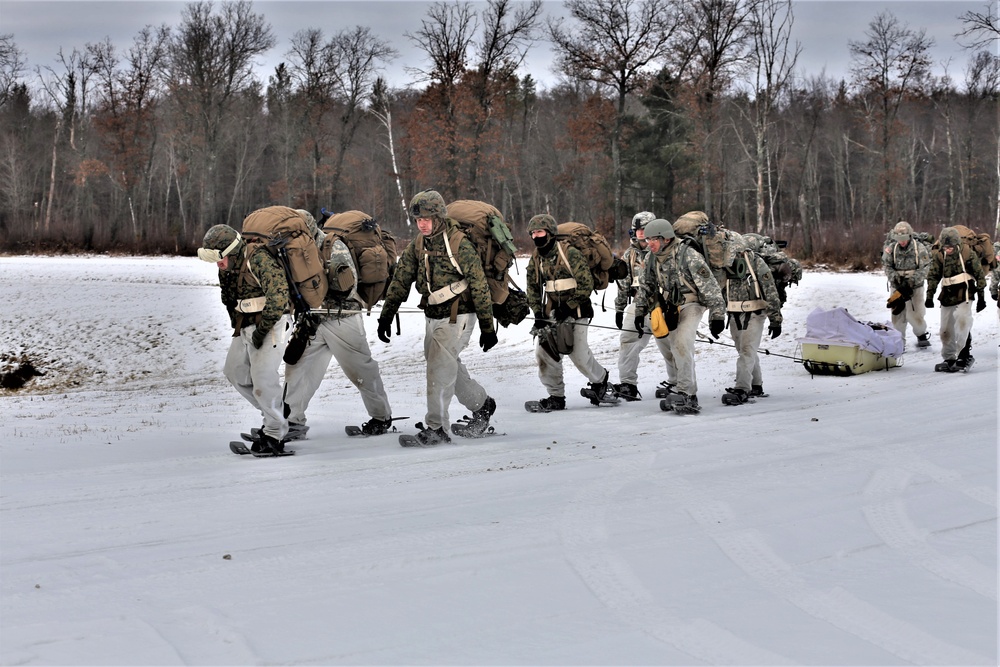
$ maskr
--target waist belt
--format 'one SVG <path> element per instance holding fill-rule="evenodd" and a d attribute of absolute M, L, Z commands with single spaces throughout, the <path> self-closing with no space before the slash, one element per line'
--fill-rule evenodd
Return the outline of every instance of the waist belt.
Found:
<path fill-rule="evenodd" d="M 235 308 L 236 312 L 247 314 L 257 313 L 262 312 L 266 304 L 266 299 L 266 296 L 257 297 L 239 300 Z"/>
<path fill-rule="evenodd" d="M 910 276 L 916 273 L 918 271 L 915 269 L 912 269 L 908 270 L 896 270 L 896 273 L 901 276 Z"/>
<path fill-rule="evenodd" d="M 727 311 L 736 313 L 745 312 L 754 312 L 766 309 L 768 304 L 763 300 L 757 298 L 756 300 L 744 301 L 728 301 L 727 306 Z"/>
<path fill-rule="evenodd" d="M 545 292 L 551 293 L 561 292 L 577 288 L 577 281 L 573 278 L 565 278 L 563 279 L 545 281 L 544 288 Z"/>
<path fill-rule="evenodd" d="M 949 286 L 973 280 L 973 277 L 967 273 L 963 272 L 964 273 L 959 274 L 942 279 L 941 284 L 943 286 Z"/>
<path fill-rule="evenodd" d="M 468 283 L 466 279 L 460 280 L 430 293 L 427 297 L 428 304 L 435 305 L 443 303 L 464 292 L 468 287 Z"/>
<path fill-rule="evenodd" d="M 698 296 L 692 292 L 686 292 L 681 294 L 683 299 L 682 303 L 677 305 L 685 305 L 698 302 Z M 660 292 L 663 296 L 666 302 L 670 304 L 670 296 L 669 291 L 663 288 L 660 288 Z"/>

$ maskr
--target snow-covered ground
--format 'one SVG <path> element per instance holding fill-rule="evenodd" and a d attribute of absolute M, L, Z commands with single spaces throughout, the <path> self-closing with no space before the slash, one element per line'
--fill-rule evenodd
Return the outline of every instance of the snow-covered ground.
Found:
<path fill-rule="evenodd" d="M 683 417 L 659 411 L 653 388 L 665 377 L 654 345 L 645 350 L 640 375 L 641 402 L 596 408 L 576 394 L 586 381 L 573 367 L 567 370 L 569 410 L 545 415 L 527 414 L 521 402 L 545 395 L 536 375 L 528 322 L 500 331 L 501 343 L 487 355 L 471 347 L 463 359 L 500 404 L 493 423 L 504 436 L 425 449 L 400 449 L 394 436 L 349 440 L 342 428 L 366 419 L 360 398 L 334 364 L 309 411 L 310 439 L 296 444 L 297 456 L 278 459 L 236 457 L 226 443 L 260 420 L 220 373 L 230 337 L 212 266 L 191 258 L 0 258 L 0 353 L 27 355 L 47 373 L 18 393 L 0 393 L 0 664 L 97 665 L 197 664 L 630 665 L 934 665 L 997 664 L 997 316 L 994 302 L 974 319 L 976 367 L 970 374 L 936 375 L 938 308 L 930 311 L 933 347 L 907 354 L 902 367 L 853 377 L 810 376 L 800 364 L 779 355 L 762 357 L 768 398 L 736 408 L 720 405 L 721 390 L 733 382 L 734 350 L 706 343 L 697 350 L 702 415 Z M 809 273 L 790 291 L 783 336 L 761 344 L 774 353 L 793 356 L 812 308 L 844 306 L 859 320 L 887 321 L 885 282 L 880 274 Z M 408 307 L 402 336 L 385 345 L 375 338 L 374 317 L 367 321 L 370 339 L 404 432 L 424 416 L 423 317 Z M 595 353 L 616 380 L 617 337 L 611 311 L 599 313 L 590 334 Z M 468 412 L 455 402 L 452 418 Z"/>

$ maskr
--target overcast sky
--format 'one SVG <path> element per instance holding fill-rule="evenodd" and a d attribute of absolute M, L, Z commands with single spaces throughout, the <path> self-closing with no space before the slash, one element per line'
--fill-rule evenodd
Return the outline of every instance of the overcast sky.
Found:
<path fill-rule="evenodd" d="M 800 73 L 810 77 L 824 72 L 834 78 L 846 77 L 849 60 L 848 41 L 862 41 L 869 22 L 881 11 L 888 10 L 911 29 L 925 29 L 935 42 L 932 52 L 940 75 L 949 60 L 948 73 L 960 82 L 970 55 L 953 38 L 962 29 L 958 17 L 968 11 L 984 11 L 988 0 L 967 1 L 963 0 L 795 0 L 794 38 L 803 45 L 798 67 Z M 20 1 L 0 0 L 0 33 L 13 34 L 15 43 L 26 55 L 30 71 L 39 66 L 55 66 L 60 46 L 66 54 L 108 37 L 123 50 L 144 25 L 178 25 L 185 2 L 153 0 L 42 0 Z M 403 34 L 417 31 L 430 3 L 425 0 L 274 0 L 253 2 L 255 11 L 264 15 L 277 37 L 277 45 L 269 52 L 259 68 L 261 81 L 266 81 L 276 64 L 284 60 L 292 35 L 299 30 L 316 27 L 329 36 L 339 30 L 357 25 L 367 26 L 402 54 L 385 72 L 393 86 L 404 86 L 412 81 L 403 66 L 424 66 L 422 55 Z M 552 70 L 552 53 L 544 41 L 533 48 L 521 73 L 529 72 L 544 86 L 552 85 L 559 78 Z M 562 3 L 549 0 L 544 5 L 546 15 L 563 15 Z"/>

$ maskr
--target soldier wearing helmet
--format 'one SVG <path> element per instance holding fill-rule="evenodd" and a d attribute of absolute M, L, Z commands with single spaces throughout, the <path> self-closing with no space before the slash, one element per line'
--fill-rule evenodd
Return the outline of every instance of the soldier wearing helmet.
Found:
<path fill-rule="evenodd" d="M 424 352 L 427 377 L 427 410 L 424 423 L 416 424 L 420 430 L 416 437 L 421 444 L 432 445 L 451 440 L 445 429 L 449 424 L 449 406 L 453 396 L 474 413 L 465 431 L 469 436 L 480 435 L 488 428 L 490 418 L 496 410 L 496 402 L 470 374 L 459 356 L 469 344 L 478 319 L 480 330 L 479 346 L 487 352 L 499 342 L 492 316 L 492 302 L 484 271 L 477 250 L 452 219 L 447 217 L 445 200 L 437 191 L 427 190 L 414 196 L 410 204 L 410 214 L 414 219 L 419 232 L 403 251 L 387 293 L 378 322 L 378 338 L 387 344 L 390 340 L 392 320 L 414 284 L 421 297 L 420 306 L 425 316 Z"/>
<path fill-rule="evenodd" d="M 900 221 L 891 230 L 882 254 L 881 259 L 888 283 L 888 290 L 891 294 L 886 306 L 890 308 L 893 327 L 901 333 L 905 345 L 907 325 L 911 326 L 917 339 L 917 348 L 924 348 L 930 345 L 928 329 L 925 319 L 925 283 L 931 263 L 929 252 L 922 242 L 915 239 L 913 227 L 907 221 Z"/>
<path fill-rule="evenodd" d="M 991 298 L 998 304 L 998 316 L 1000 316 L 1000 240 L 993 244 L 994 253 L 998 261 L 997 266 L 991 270 L 989 275 L 990 285 L 990 292 Z"/>
<path fill-rule="evenodd" d="M 589 381 L 589 388 L 581 391 L 596 405 L 610 394 L 609 373 L 594 357 L 588 342 L 588 326 L 594 314 L 590 298 L 593 287 L 593 277 L 584 255 L 569 243 L 557 239 L 558 226 L 554 218 L 546 213 L 531 217 L 527 228 L 535 246 L 526 271 L 528 304 L 535 317 L 534 333 L 538 334 L 535 354 L 539 369 L 539 377 L 548 394 L 538 402 L 543 412 L 566 409 L 563 363 L 559 352 L 546 345 L 547 335 L 554 329 L 563 332 L 571 330 L 572 350 L 565 352 L 575 366 Z"/>
<path fill-rule="evenodd" d="M 660 305 L 670 331 L 666 338 L 670 347 L 676 369 L 676 385 L 660 404 L 661 409 L 686 414 L 694 414 L 700 411 L 697 395 L 697 384 L 694 360 L 694 345 L 698 326 L 705 312 L 709 311 L 710 331 L 716 339 L 724 329 L 726 306 L 718 284 L 703 256 L 686 242 L 677 239 L 672 224 L 666 220 L 656 219 L 646 225 L 645 234 L 650 252 L 636 301 L 634 327 L 641 332 L 647 315 Z"/>
<path fill-rule="evenodd" d="M 946 227 L 941 231 L 938 241 L 940 247 L 933 252 L 927 278 L 926 308 L 934 308 L 933 298 L 939 284 L 942 288 L 939 298 L 941 309 L 939 336 L 941 340 L 943 361 L 935 366 L 935 371 L 954 372 L 970 368 L 975 361 L 971 353 L 971 331 L 973 322 L 972 301 L 974 296 L 978 296 L 977 313 L 985 308 L 984 292 L 986 279 L 979 256 L 963 242 L 958 230 L 953 227 Z"/>
<path fill-rule="evenodd" d="M 215 225 L 207 231 L 198 255 L 201 260 L 215 263 L 218 268 L 222 299 L 234 328 L 234 333 L 223 371 L 226 377 L 246 400 L 261 412 L 263 420 L 260 437 L 253 445 L 253 450 L 273 454 L 282 452 L 289 425 L 284 414 L 283 385 L 279 370 L 291 327 L 289 286 L 284 270 L 273 256 L 259 250 L 248 253 L 246 243 L 238 231 L 227 225 Z"/>

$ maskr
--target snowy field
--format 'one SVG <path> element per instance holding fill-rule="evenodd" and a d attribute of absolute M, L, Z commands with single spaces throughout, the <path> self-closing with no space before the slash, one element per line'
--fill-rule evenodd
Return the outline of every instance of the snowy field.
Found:
<path fill-rule="evenodd" d="M 969 374 L 939 375 L 938 309 L 929 311 L 933 347 L 906 354 L 902 367 L 852 377 L 810 376 L 792 357 L 812 308 L 844 306 L 859 320 L 888 321 L 883 275 L 809 272 L 789 293 L 783 336 L 762 342 L 766 399 L 733 408 L 720 404 L 721 390 L 733 383 L 734 350 L 704 343 L 697 354 L 701 416 L 661 413 L 653 389 L 665 377 L 655 345 L 647 346 L 640 371 L 641 402 L 595 408 L 576 393 L 586 382 L 574 368 L 567 369 L 568 411 L 546 415 L 527 414 L 521 403 L 544 396 L 534 365 L 529 321 L 500 332 L 501 343 L 487 355 L 471 347 L 463 359 L 500 405 L 493 424 L 504 436 L 425 449 L 402 449 L 394 436 L 348 439 L 343 426 L 366 420 L 360 398 L 334 364 L 309 410 L 310 439 L 296 444 L 297 456 L 275 459 L 236 457 L 226 443 L 261 420 L 221 376 L 230 336 L 213 266 L 194 259 L 0 257 L 0 353 L 27 355 L 45 372 L 21 391 L 0 393 L 4 436 L 0 442 L 0 664 L 7 665 L 712 665 L 997 665 L 997 316 L 994 301 L 974 321 L 976 367 Z M 404 334 L 383 345 L 375 336 L 375 317 L 365 324 L 404 432 L 424 417 L 423 319 L 411 306 L 402 317 Z M 615 381 L 618 332 L 596 296 L 598 316 L 589 339 Z M 469 413 L 455 401 L 451 418 Z"/>

